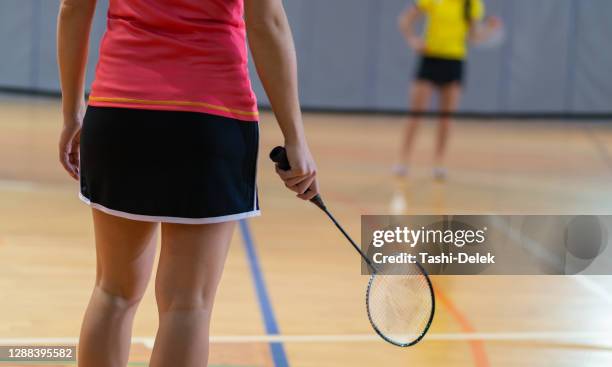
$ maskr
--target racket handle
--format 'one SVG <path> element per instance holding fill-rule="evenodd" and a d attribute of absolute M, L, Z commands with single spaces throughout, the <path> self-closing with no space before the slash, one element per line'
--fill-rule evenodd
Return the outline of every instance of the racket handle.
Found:
<path fill-rule="evenodd" d="M 271 160 L 277 164 L 280 169 L 286 171 L 291 169 L 287 156 L 285 147 L 277 146 L 270 152 L 269 156 Z M 321 196 L 318 194 L 310 200 L 314 204 L 321 209 L 325 211 L 326 207 Z"/>

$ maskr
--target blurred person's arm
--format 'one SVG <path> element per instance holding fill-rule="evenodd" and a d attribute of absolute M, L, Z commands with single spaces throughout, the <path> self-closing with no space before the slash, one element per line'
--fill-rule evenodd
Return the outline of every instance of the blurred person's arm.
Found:
<path fill-rule="evenodd" d="M 84 98 L 84 86 L 88 47 L 88 41 L 96 4 L 96 0 L 61 0 L 57 24 L 57 56 L 59 68 L 62 96 L 63 127 L 60 139 L 60 160 L 63 166 L 74 179 L 78 178 L 78 137 L 86 105 Z"/>
<path fill-rule="evenodd" d="M 501 26 L 502 26 L 502 22 L 500 18 L 493 16 L 489 16 L 483 21 L 473 21 L 470 30 L 470 41 L 475 44 L 476 44 L 488 41 L 492 36 L 496 34 Z"/>
<path fill-rule="evenodd" d="M 318 184 L 316 178 L 316 165 L 308 147 L 305 135 L 300 107 L 298 92 L 297 61 L 296 52 L 290 27 L 281 0 L 245 0 L 245 18 L 249 43 L 256 69 L 271 104 L 273 111 L 284 136 L 288 159 L 291 167 L 289 171 L 276 170 L 288 188 L 297 193 L 299 198 L 309 200 L 318 193 Z"/>
<path fill-rule="evenodd" d="M 471 0 L 471 11 L 469 15 L 470 21 L 471 19 L 470 26 L 469 37 L 471 42 L 475 44 L 488 41 L 498 30 L 502 25 L 501 19 L 497 17 L 491 16 L 485 17 L 485 6 L 482 0 Z"/>
<path fill-rule="evenodd" d="M 398 26 L 406 41 L 411 48 L 416 51 L 419 52 L 423 51 L 425 46 L 424 42 L 420 36 L 416 34 L 415 30 L 417 21 L 425 14 L 419 7 L 415 5 L 411 5 L 399 16 L 398 21 Z"/>

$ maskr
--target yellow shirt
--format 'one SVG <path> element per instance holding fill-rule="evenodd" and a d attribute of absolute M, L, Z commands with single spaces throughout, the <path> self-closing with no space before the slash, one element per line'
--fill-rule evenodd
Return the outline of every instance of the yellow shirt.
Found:
<path fill-rule="evenodd" d="M 467 40 L 469 28 L 465 15 L 466 0 L 416 0 L 416 6 L 427 15 L 427 22 L 425 36 L 425 55 L 428 56 L 461 60 L 465 58 L 467 45 Z M 477 21 L 481 20 L 484 14 L 484 5 L 482 0 L 471 0 L 471 19 Z"/>

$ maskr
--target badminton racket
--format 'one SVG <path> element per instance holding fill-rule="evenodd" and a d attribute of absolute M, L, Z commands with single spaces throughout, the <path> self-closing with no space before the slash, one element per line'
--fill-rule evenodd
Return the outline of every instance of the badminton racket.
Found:
<path fill-rule="evenodd" d="M 432 284 L 425 270 L 419 263 L 395 265 L 397 268 L 383 267 L 372 262 L 344 229 L 327 208 L 321 196 L 317 195 L 310 201 L 324 212 L 368 266 L 371 273 L 366 292 L 366 309 L 369 320 L 375 332 L 384 340 L 396 346 L 405 347 L 415 345 L 424 338 L 432 323 L 435 310 L 435 299 Z M 285 148 L 279 146 L 273 149 L 270 154 L 270 158 L 282 170 L 290 170 L 290 165 L 287 157 Z"/>

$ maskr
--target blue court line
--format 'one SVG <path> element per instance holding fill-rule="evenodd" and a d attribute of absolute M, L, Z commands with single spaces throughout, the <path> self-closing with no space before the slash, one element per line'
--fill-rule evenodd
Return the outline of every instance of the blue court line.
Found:
<path fill-rule="evenodd" d="M 260 308 L 264 321 L 266 332 L 269 335 L 276 335 L 280 334 L 279 328 L 273 310 L 262 273 L 260 264 L 248 224 L 247 220 L 240 220 L 239 225 L 248 259 L 251 272 Z M 282 342 L 270 342 L 270 349 L 275 367 L 289 367 L 288 361 Z"/>

